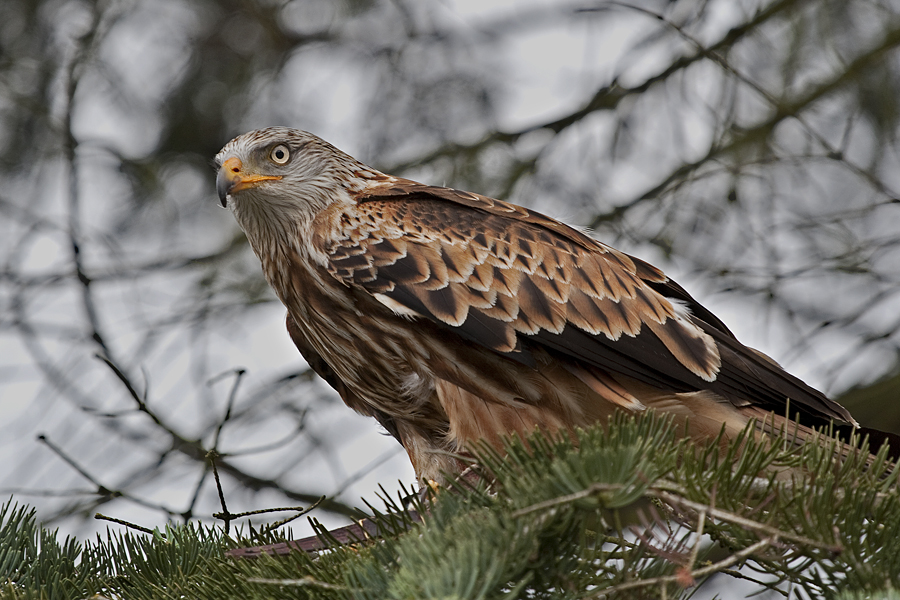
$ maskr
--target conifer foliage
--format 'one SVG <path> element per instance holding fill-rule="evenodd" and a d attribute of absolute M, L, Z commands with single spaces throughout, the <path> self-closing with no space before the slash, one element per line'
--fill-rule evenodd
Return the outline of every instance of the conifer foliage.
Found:
<path fill-rule="evenodd" d="M 0 598 L 246 598 L 483 599 L 494 598 L 687 598 L 732 577 L 787 597 L 899 598 L 892 589 L 900 586 L 900 495 L 895 474 L 883 451 L 867 466 L 864 452 L 835 458 L 834 441 L 826 438 L 798 449 L 747 435 L 731 444 L 697 445 L 683 439 L 668 420 L 649 416 L 617 419 L 606 427 L 579 432 L 576 439 L 512 439 L 502 455 L 485 446 L 477 455 L 477 469 L 491 477 L 439 491 L 427 500 L 413 501 L 424 520 L 415 523 L 398 502 L 387 498 L 372 519 L 399 533 L 311 555 L 299 552 L 254 560 L 225 558 L 227 548 L 277 541 L 278 535 L 252 528 L 231 538 L 221 528 L 192 524 L 142 533 L 118 533 L 86 542 L 61 540 L 35 522 L 34 512 L 9 500 L 0 510 Z"/>

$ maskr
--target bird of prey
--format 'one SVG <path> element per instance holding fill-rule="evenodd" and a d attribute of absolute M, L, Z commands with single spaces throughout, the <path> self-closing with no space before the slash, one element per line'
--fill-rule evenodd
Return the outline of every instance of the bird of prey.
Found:
<path fill-rule="evenodd" d="M 765 355 L 740 343 L 723 323 L 660 270 L 538 212 L 470 192 L 427 185 L 385 174 L 360 162 L 310 133 L 279 126 L 249 132 L 232 140 L 217 154 L 217 189 L 222 205 L 230 208 L 260 260 L 265 277 L 287 309 L 287 331 L 308 364 L 332 386 L 352 409 L 373 417 L 406 448 L 418 479 L 438 482 L 465 469 L 460 459 L 477 439 L 498 445 L 505 435 L 565 431 L 606 421 L 616 410 L 636 413 L 653 410 L 670 415 L 698 439 L 737 435 L 750 420 L 785 415 L 788 404 L 806 425 L 857 425 L 846 409 L 790 374 Z"/>

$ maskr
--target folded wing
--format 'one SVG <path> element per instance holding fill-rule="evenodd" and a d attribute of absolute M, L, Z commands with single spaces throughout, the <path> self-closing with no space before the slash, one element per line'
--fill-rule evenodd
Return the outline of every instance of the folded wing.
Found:
<path fill-rule="evenodd" d="M 474 194 L 402 181 L 360 195 L 354 208 L 341 216 L 341 235 L 324 243 L 330 274 L 347 284 L 364 290 L 400 315 L 429 319 L 473 343 L 491 349 L 515 361 L 534 366 L 533 350 L 538 347 L 572 364 L 572 369 L 591 368 L 622 374 L 659 389 L 675 392 L 711 390 L 739 407 L 753 405 L 782 414 L 787 404 L 824 423 L 831 419 L 853 423 L 846 410 L 786 372 L 767 357 L 740 344 L 722 323 L 655 267 L 613 249 L 560 222 L 524 208 Z"/>

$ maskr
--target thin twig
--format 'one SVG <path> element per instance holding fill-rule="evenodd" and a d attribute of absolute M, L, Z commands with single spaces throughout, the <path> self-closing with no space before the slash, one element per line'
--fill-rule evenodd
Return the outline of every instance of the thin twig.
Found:
<path fill-rule="evenodd" d="M 690 572 L 690 577 L 695 580 L 720 571 L 733 565 L 777 542 L 777 537 L 772 536 L 764 539 L 718 562 Z M 627 582 L 603 589 L 588 595 L 584 598 L 601 598 L 617 592 L 668 583 L 677 583 L 683 580 L 684 575 L 677 575 L 664 576 Z"/>
<path fill-rule="evenodd" d="M 36 439 L 48 447 L 60 458 L 75 470 L 83 477 L 96 486 L 97 489 L 95 493 L 103 496 L 112 497 L 121 496 L 123 493 L 111 490 L 101 483 L 92 475 L 72 458 L 67 455 L 61 448 L 57 446 L 44 434 L 39 434 Z"/>
<path fill-rule="evenodd" d="M 268 584 L 286 586 L 311 586 L 329 590 L 350 591 L 361 591 L 354 588 L 350 588 L 343 585 L 333 584 L 317 580 L 309 576 L 299 579 L 279 579 L 249 578 L 245 581 L 249 583 Z"/>
<path fill-rule="evenodd" d="M 108 356 L 97 354 L 96 357 L 109 367 L 121 382 L 137 405 L 139 411 L 144 413 L 170 437 L 173 449 L 196 461 L 208 464 L 208 451 L 199 440 L 188 439 L 179 433 L 152 410 L 130 379 Z M 229 475 L 242 485 L 253 490 L 268 489 L 275 489 L 290 499 L 305 503 L 317 502 L 322 494 L 305 493 L 289 489 L 272 479 L 260 478 L 245 472 L 227 461 L 219 459 L 214 462 L 215 474 L 220 471 Z M 319 507 L 324 510 L 356 519 L 362 516 L 358 509 L 328 497 Z M 216 453 L 217 458 L 221 458 L 221 454 Z M 181 515 L 175 511 L 174 515 Z"/>
<path fill-rule="evenodd" d="M 120 381 L 126 388 L 132 398 L 136 403 L 139 411 L 143 412 L 149 416 L 155 423 L 171 432 L 163 423 L 161 419 L 152 411 L 149 408 L 146 403 L 146 398 L 138 392 L 136 387 L 132 382 L 128 375 L 107 355 L 95 352 L 94 357 L 101 361 L 109 367 Z"/>
<path fill-rule="evenodd" d="M 42 434 L 37 437 L 37 440 L 44 444 L 75 470 L 83 477 L 96 486 L 97 490 L 93 493 L 102 497 L 102 504 L 112 499 L 121 498 L 144 507 L 163 512 L 170 516 L 176 516 L 181 513 L 159 503 L 154 503 L 132 495 L 123 490 L 112 489 L 104 485 L 100 481 L 68 455 L 59 447 L 49 440 L 46 435 Z"/>
<path fill-rule="evenodd" d="M 265 514 L 274 512 L 295 511 L 299 511 L 303 514 L 307 513 L 316 508 L 320 502 L 325 500 L 326 496 L 322 496 L 319 501 L 306 507 L 301 506 L 289 507 L 283 507 L 260 509 L 233 514 L 231 514 L 232 517 L 239 518 L 261 514 Z M 218 518 L 218 515 L 212 515 Z"/>
<path fill-rule="evenodd" d="M 665 69 L 636 86 L 629 88 L 622 88 L 617 81 L 597 89 L 592 97 L 579 109 L 563 117 L 554 120 L 533 125 L 512 132 L 494 131 L 472 144 L 447 144 L 428 154 L 408 162 L 395 164 L 385 169 L 390 172 L 400 172 L 434 162 L 443 157 L 465 154 L 485 149 L 495 142 L 511 144 L 530 133 L 544 129 L 559 133 L 582 120 L 594 112 L 617 109 L 621 102 L 632 96 L 638 96 L 657 84 L 664 82 L 707 57 L 707 54 L 731 47 L 744 37 L 755 31 L 764 23 L 772 19 L 782 12 L 796 6 L 796 0 L 779 0 L 760 11 L 749 21 L 731 29 L 721 38 L 701 52 L 681 57 L 674 61 Z M 584 8 L 576 12 L 591 12 L 598 9 Z"/>
<path fill-rule="evenodd" d="M 780 530 L 775 528 L 724 510 L 718 509 L 710 505 L 692 501 L 680 495 L 655 487 L 651 487 L 644 492 L 643 497 L 655 497 L 671 505 L 687 507 L 699 513 L 707 514 L 712 518 L 732 523 L 766 535 L 778 537 L 807 546 L 822 549 L 834 553 L 841 553 L 843 549 L 840 545 L 823 543 L 804 536 Z M 538 511 L 550 509 L 562 505 L 571 503 L 580 499 L 594 495 L 600 492 L 622 489 L 626 486 L 619 484 L 603 484 L 595 483 L 581 491 L 531 505 L 513 512 L 512 517 L 517 518 Z"/>
<path fill-rule="evenodd" d="M 212 468 L 222 512 L 213 516 L 224 521 L 224 525 L 225 533 L 228 534 L 230 530 L 230 523 L 234 517 L 228 510 L 215 459 L 219 456 L 215 450 L 212 450 L 207 453 L 207 458 Z"/>
<path fill-rule="evenodd" d="M 145 533 L 153 535 L 154 534 L 154 530 L 126 521 L 112 517 L 107 516 L 97 512 L 93 517 L 97 520 L 101 520 L 123 525 L 130 529 L 133 529 Z"/>
<path fill-rule="evenodd" d="M 513 512 L 511 517 L 516 518 L 535 512 L 550 509 L 562 505 L 571 503 L 583 498 L 591 496 L 604 491 L 613 491 L 622 489 L 626 486 L 622 484 L 610 484 L 594 483 L 584 490 L 531 505 Z"/>
<path fill-rule="evenodd" d="M 238 368 L 233 370 L 235 379 L 228 398 L 225 415 L 220 421 L 215 432 L 212 445 L 212 449 L 217 451 L 220 437 L 224 425 L 230 420 L 234 404 L 239 386 L 246 372 L 244 368 Z"/>
<path fill-rule="evenodd" d="M 199 499 L 201 491 L 210 471 L 209 465 L 206 465 L 196 486 L 193 493 L 188 507 L 181 515 L 185 522 L 188 522 L 193 516 L 194 509 Z"/>
<path fill-rule="evenodd" d="M 660 13 L 644 7 L 637 6 L 622 2 L 610 2 L 612 4 L 643 13 L 658 20 L 674 30 L 684 39 L 693 45 L 697 51 L 727 72 L 733 75 L 743 83 L 760 95 L 776 110 L 780 110 L 781 102 L 771 93 L 749 77 L 740 72 L 719 53 L 706 48 L 702 43 L 683 28 Z M 827 152 L 828 157 L 838 160 L 847 166 L 853 173 L 869 182 L 874 188 L 887 197 L 894 199 L 899 196 L 894 190 L 890 190 L 883 181 L 874 175 L 871 171 L 857 165 L 850 161 L 845 154 L 835 147 L 821 134 L 816 130 L 802 114 L 791 114 L 803 127 Z"/>
<path fill-rule="evenodd" d="M 836 554 L 842 552 L 843 548 L 838 545 L 825 543 L 803 536 L 778 529 L 753 520 L 742 517 L 733 513 L 712 507 L 708 505 L 692 501 L 680 496 L 659 490 L 653 490 L 649 492 L 663 501 L 673 505 L 679 505 L 688 507 L 698 512 L 706 511 L 711 518 L 729 522 L 769 536 L 781 538 L 807 546 L 822 549 Z"/>
<path fill-rule="evenodd" d="M 66 69 L 65 82 L 65 94 L 66 106 L 62 131 L 64 153 L 68 168 L 68 234 L 76 278 L 81 284 L 82 304 L 91 332 L 91 338 L 107 355 L 110 351 L 101 330 L 91 287 L 92 281 L 85 271 L 81 249 L 81 236 L 79 178 L 76 157 L 77 143 L 72 126 L 76 91 L 80 80 L 81 72 L 97 39 L 97 35 L 102 18 L 102 12 L 96 4 L 92 13 L 92 21 L 88 31 L 79 38 L 73 56 Z"/>
<path fill-rule="evenodd" d="M 774 130 L 776 126 L 789 117 L 795 117 L 803 110 L 822 98 L 840 89 L 861 72 L 865 72 L 870 64 L 883 58 L 885 54 L 900 44 L 900 29 L 888 33 L 878 46 L 858 56 L 834 78 L 808 90 L 805 94 L 788 102 L 783 102 L 779 104 L 771 117 L 737 134 L 727 143 L 719 145 L 713 144 L 704 156 L 692 162 L 683 164 L 675 169 L 658 184 L 642 194 L 601 214 L 595 216 L 588 225 L 589 228 L 597 228 L 603 223 L 615 219 L 636 206 L 646 201 L 660 197 L 671 186 L 684 181 L 686 177 L 704 165 L 716 159 L 736 152 L 763 136 Z"/>

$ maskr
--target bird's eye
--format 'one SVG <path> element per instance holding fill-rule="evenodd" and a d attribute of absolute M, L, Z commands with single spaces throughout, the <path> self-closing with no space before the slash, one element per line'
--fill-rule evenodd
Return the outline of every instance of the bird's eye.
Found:
<path fill-rule="evenodd" d="M 285 145 L 279 144 L 272 149 L 270 153 L 270 159 L 275 163 L 279 165 L 284 165 L 289 161 L 290 157 L 290 152 L 289 148 Z"/>

